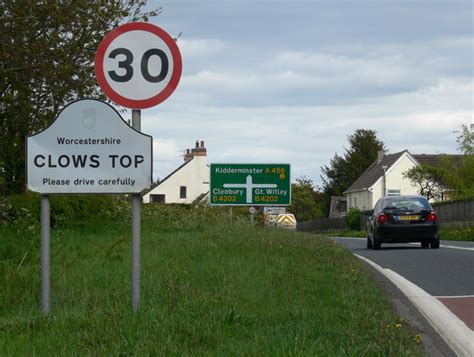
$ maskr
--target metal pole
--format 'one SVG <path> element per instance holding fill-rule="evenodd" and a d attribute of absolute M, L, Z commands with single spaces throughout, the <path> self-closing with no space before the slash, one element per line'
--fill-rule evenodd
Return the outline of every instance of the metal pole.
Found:
<path fill-rule="evenodd" d="M 50 281 L 50 199 L 48 195 L 41 195 L 41 266 L 41 296 L 43 315 L 49 316 L 51 311 L 50 288 L 51 288 Z"/>
<path fill-rule="evenodd" d="M 387 167 L 385 164 L 383 167 L 382 165 L 383 173 L 383 197 L 387 196 L 386 178 L 386 173 Z"/>
<path fill-rule="evenodd" d="M 141 211 L 142 199 L 140 194 L 133 194 L 132 197 L 132 306 L 134 313 L 138 312 L 140 304 L 140 263 L 141 229 Z M 132 110 L 132 127 L 139 132 L 141 129 L 141 110 Z"/>
<path fill-rule="evenodd" d="M 254 215 L 255 214 L 251 213 L 251 224 L 253 227 L 254 223 Z"/>

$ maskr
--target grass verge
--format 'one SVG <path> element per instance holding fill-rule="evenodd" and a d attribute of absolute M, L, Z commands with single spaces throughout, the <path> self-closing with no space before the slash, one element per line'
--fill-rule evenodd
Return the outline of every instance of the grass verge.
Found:
<path fill-rule="evenodd" d="M 361 262 L 340 246 L 324 238 L 278 230 L 253 227 L 237 222 L 230 224 L 215 219 L 212 224 L 198 224 L 192 212 L 182 212 L 178 229 L 145 211 L 142 238 L 142 306 L 137 316 L 131 312 L 130 289 L 130 227 L 128 222 L 106 222 L 53 230 L 52 244 L 52 317 L 46 318 L 40 314 L 39 287 L 39 235 L 0 227 L 0 237 L 11 250 L 3 250 L 0 258 L 0 355 L 74 355 L 78 354 L 185 355 L 319 355 L 323 356 L 356 355 L 421 355 L 418 337 L 398 318 Z"/>
<path fill-rule="evenodd" d="M 441 227 L 440 236 L 441 240 L 460 241 L 467 241 L 474 242 L 474 225 L 466 227 L 455 227 L 447 228 Z"/>

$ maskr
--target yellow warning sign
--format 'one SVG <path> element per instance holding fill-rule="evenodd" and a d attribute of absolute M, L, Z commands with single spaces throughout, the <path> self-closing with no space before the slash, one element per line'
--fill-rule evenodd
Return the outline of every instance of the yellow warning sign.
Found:
<path fill-rule="evenodd" d="M 290 229 L 296 229 L 296 219 L 293 214 L 289 214 L 287 213 L 285 214 L 281 214 L 277 216 L 276 221 L 276 225 L 279 227 Z"/>

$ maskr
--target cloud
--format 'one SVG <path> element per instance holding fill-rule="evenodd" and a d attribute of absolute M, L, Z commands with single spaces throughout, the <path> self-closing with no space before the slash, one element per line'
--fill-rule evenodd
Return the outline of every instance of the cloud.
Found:
<path fill-rule="evenodd" d="M 224 41 L 218 39 L 180 38 L 178 41 L 178 45 L 183 56 L 188 63 L 201 58 L 210 58 L 220 53 L 226 49 L 227 45 Z"/>
<path fill-rule="evenodd" d="M 456 152 L 455 131 L 462 123 L 468 123 L 472 117 L 472 104 L 470 100 L 472 81 L 443 80 L 435 86 L 423 88 L 416 92 L 401 93 L 396 95 L 374 98 L 370 101 L 346 105 L 264 106 L 253 107 L 239 106 L 216 106 L 205 104 L 189 104 L 184 108 L 176 105 L 173 110 L 145 116 L 143 126 L 146 133 L 161 138 L 175 138 L 155 148 L 155 153 L 162 151 L 155 159 L 161 157 L 155 166 L 157 175 L 162 178 L 183 162 L 178 150 L 193 147 L 195 140 L 205 140 L 210 162 L 280 162 L 292 164 L 293 179 L 305 175 L 320 184 L 320 167 L 327 165 L 335 153 L 343 153 L 347 143 L 347 136 L 359 128 L 376 130 L 378 136 L 393 153 L 406 149 L 414 153 Z"/>
<path fill-rule="evenodd" d="M 178 21 L 185 21 L 184 36 L 177 42 L 183 54 L 184 70 L 180 84 L 171 98 L 157 108 L 145 111 L 142 125 L 146 133 L 169 141 L 155 151 L 156 172 L 162 178 L 182 163 L 180 149 L 193 147 L 195 140 L 205 140 L 210 162 L 289 162 L 292 166 L 292 178 L 306 176 L 320 183 L 320 167 L 328 164 L 335 153 L 343 154 L 349 135 L 359 128 L 376 130 L 378 136 L 392 152 L 408 149 L 413 153 L 456 152 L 456 136 L 453 132 L 462 124 L 472 121 L 474 94 L 473 84 L 474 42 L 472 34 L 472 4 L 468 6 L 460 1 L 445 3 L 422 1 L 401 4 L 393 1 L 370 2 L 363 6 L 358 2 L 299 1 L 289 8 L 285 2 L 271 1 L 272 6 L 259 1 L 245 4 L 231 0 L 220 6 L 212 0 L 193 7 L 188 2 L 180 4 Z"/>
<path fill-rule="evenodd" d="M 423 88 L 434 86 L 441 81 L 449 77 L 467 78 L 472 77 L 472 67 L 458 59 L 465 57 L 466 48 L 473 47 L 473 39 L 463 38 L 451 42 L 444 38 L 426 42 L 416 42 L 406 45 L 396 44 L 366 47 L 364 52 L 354 46 L 350 50 L 338 48 L 324 52 L 304 51 L 280 51 L 257 57 L 252 55 L 242 60 L 234 57 L 226 50 L 233 47 L 221 40 L 216 47 L 217 59 L 210 55 L 204 66 L 188 73 L 183 76 L 178 93 L 181 102 L 200 103 L 229 106 L 315 105 L 353 104 L 360 101 L 403 93 L 414 93 Z M 234 47 L 232 53 L 244 52 Z M 205 48 L 202 53 L 208 53 Z"/>

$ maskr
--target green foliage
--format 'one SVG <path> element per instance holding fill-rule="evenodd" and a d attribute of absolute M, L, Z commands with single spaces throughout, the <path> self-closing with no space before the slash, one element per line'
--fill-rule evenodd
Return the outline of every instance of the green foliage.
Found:
<path fill-rule="evenodd" d="M 451 227 L 449 228 L 441 226 L 440 236 L 442 240 L 459 241 L 467 241 L 474 242 L 474 221 L 471 226 L 463 227 Z"/>
<path fill-rule="evenodd" d="M 459 150 L 465 155 L 474 155 L 474 124 L 470 124 L 470 126 L 469 126 L 465 124 L 461 125 L 461 130 L 456 133 L 458 133 L 457 140 Z"/>
<path fill-rule="evenodd" d="M 348 225 L 350 229 L 356 231 L 360 231 L 361 229 L 361 216 L 362 214 L 360 210 L 356 208 L 350 208 L 346 215 L 346 220 Z"/>
<path fill-rule="evenodd" d="M 378 139 L 374 130 L 357 129 L 353 134 L 348 136 L 349 149 L 345 149 L 345 153 L 343 156 L 335 154 L 334 158 L 330 160 L 330 165 L 321 167 L 323 174 L 323 196 L 325 215 L 329 213 L 330 204 L 331 200 L 331 196 L 342 196 L 344 191 L 376 160 L 377 156 L 377 152 L 381 150 L 385 151 L 385 146 L 383 142 Z"/>
<path fill-rule="evenodd" d="M 443 194 L 446 190 L 446 186 L 442 183 L 442 179 L 443 173 L 441 169 L 428 165 L 421 166 L 415 166 L 410 169 L 403 174 L 404 177 L 408 179 L 414 184 L 418 187 L 418 194 L 423 196 L 430 200 L 434 200 L 438 201 L 443 198 Z"/>
<path fill-rule="evenodd" d="M 143 206 L 142 211 L 142 216 L 143 224 L 151 226 L 156 231 L 164 232 L 181 231 L 199 231 L 203 230 L 206 224 L 217 225 L 231 222 L 231 218 L 227 207 L 211 207 L 207 205 L 202 205 L 194 206 L 190 205 L 158 204 L 148 204 Z M 246 214 L 242 212 L 233 212 L 232 220 L 236 223 L 248 221 L 248 208 Z"/>
<path fill-rule="evenodd" d="M 456 164 L 452 163 L 448 163 L 444 166 L 443 177 L 443 182 L 445 182 L 446 186 L 453 190 L 451 197 L 453 199 L 459 199 L 474 198 L 474 154 L 465 154 L 460 163 Z"/>
<path fill-rule="evenodd" d="M 50 198 L 51 213 L 50 211 L 51 225 L 54 228 L 62 228 L 73 225 L 80 225 L 93 224 L 96 222 L 111 219 L 127 220 L 127 216 L 124 212 L 130 212 L 130 205 L 122 202 L 116 202 L 113 196 L 103 195 L 63 195 L 59 196 L 53 195 Z M 18 235 L 28 232 L 38 232 L 40 225 L 40 208 L 41 196 L 35 193 L 27 192 L 28 193 L 12 195 L 8 197 L 4 197 L 0 199 L 0 225 L 7 226 L 16 231 Z"/>
<path fill-rule="evenodd" d="M 6 195 L 25 191 L 25 141 L 26 137 L 45 128 L 55 117 L 61 108 L 73 100 L 85 97 L 101 97 L 96 84 L 93 66 L 95 52 L 99 43 L 108 31 L 126 21 L 146 20 L 150 16 L 156 15 L 156 11 L 142 12 L 146 1 L 40 1 L 8 1 L 0 1 L 0 11 L 2 18 L 0 32 L 0 96 L 1 100 L 0 113 L 0 194 Z"/>
<path fill-rule="evenodd" d="M 292 185 L 292 202 L 287 211 L 294 214 L 298 222 L 308 221 L 314 219 L 322 217 L 322 213 L 320 197 L 320 192 L 314 185 L 313 181 L 304 177 L 296 179 L 297 183 Z"/>

